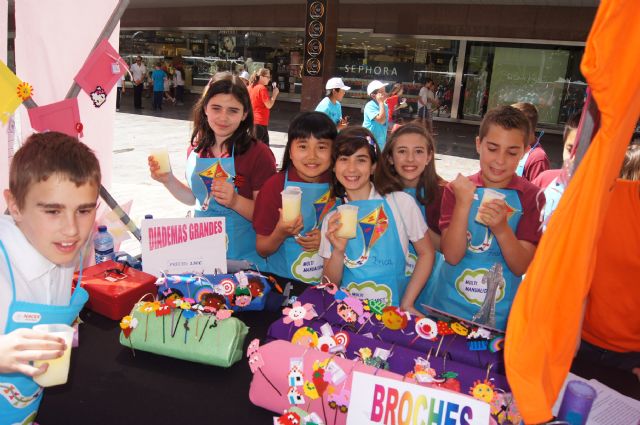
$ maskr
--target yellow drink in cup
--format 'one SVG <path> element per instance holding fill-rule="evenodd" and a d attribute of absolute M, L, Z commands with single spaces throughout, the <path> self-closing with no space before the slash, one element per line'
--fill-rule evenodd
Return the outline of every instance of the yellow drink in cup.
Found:
<path fill-rule="evenodd" d="M 34 366 L 38 367 L 45 362 L 49 364 L 47 371 L 43 374 L 33 378 L 36 383 L 41 386 L 46 387 L 63 384 L 67 382 L 69 370 L 71 349 L 74 331 L 73 327 L 63 324 L 51 324 L 47 325 L 37 325 L 33 327 L 33 331 L 50 334 L 63 338 L 67 347 L 62 356 L 56 359 L 50 360 L 34 361 Z"/>
<path fill-rule="evenodd" d="M 337 207 L 338 211 L 340 214 L 340 222 L 342 226 L 340 228 L 336 233 L 337 236 L 342 238 L 349 239 L 355 238 L 357 233 L 357 227 L 358 220 L 357 215 L 358 211 L 358 207 L 350 204 L 345 204 Z"/>
<path fill-rule="evenodd" d="M 153 156 L 154 160 L 158 162 L 159 166 L 158 174 L 164 174 L 169 173 L 171 170 L 169 156 L 167 147 L 162 147 L 150 152 L 150 155 Z"/>
<path fill-rule="evenodd" d="M 507 196 L 501 192 L 489 188 L 485 188 L 484 191 L 480 206 L 482 206 L 486 203 L 491 201 L 495 199 L 504 200 Z M 477 212 L 475 219 L 480 224 L 487 225 L 482 220 Z"/>
<path fill-rule="evenodd" d="M 286 222 L 291 222 L 295 220 L 300 214 L 301 208 L 301 199 L 302 191 L 299 187 L 295 186 L 288 186 L 285 190 L 281 192 L 282 200 L 282 208 L 283 220 Z"/>

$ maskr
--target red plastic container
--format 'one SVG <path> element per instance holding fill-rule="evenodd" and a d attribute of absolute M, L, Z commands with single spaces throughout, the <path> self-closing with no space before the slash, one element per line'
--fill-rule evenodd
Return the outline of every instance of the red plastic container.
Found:
<path fill-rule="evenodd" d="M 114 320 L 120 320 L 131 312 L 132 307 L 148 292 L 156 296 L 157 290 L 155 283 L 157 277 L 113 261 L 108 261 L 84 269 L 81 286 L 89 293 L 89 300 L 85 306 L 91 310 Z M 74 279 L 74 287 L 77 282 L 77 272 Z"/>

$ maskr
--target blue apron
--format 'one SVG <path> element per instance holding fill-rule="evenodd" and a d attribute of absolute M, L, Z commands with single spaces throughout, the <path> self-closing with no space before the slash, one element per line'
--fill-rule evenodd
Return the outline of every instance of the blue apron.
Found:
<path fill-rule="evenodd" d="M 414 307 L 426 314 L 427 312 L 421 305 L 426 303 L 427 291 L 435 284 L 431 283 L 436 280 L 441 266 L 444 261 L 444 257 L 442 253 L 436 250 L 434 261 L 430 275 L 422 290 L 416 299 Z M 413 273 L 417 259 L 417 255 L 412 243 L 409 246 L 409 252 L 405 270 L 405 274 L 409 279 Z M 426 209 L 424 205 L 417 200 L 416 192 L 416 188 L 405 188 L 404 192 L 412 196 L 416 201 L 416 203 L 419 207 L 426 222 Z"/>
<path fill-rule="evenodd" d="M 350 202 L 350 204 L 358 206 L 358 222 L 356 238 L 348 240 L 345 251 L 342 286 L 359 299 L 374 299 L 383 302 L 388 305 L 399 306 L 408 281 L 405 275 L 406 259 L 399 237 L 397 224 L 388 203 L 384 198 L 374 200 L 363 200 Z"/>
<path fill-rule="evenodd" d="M 80 285 L 82 269 L 80 271 L 78 283 L 68 306 L 56 306 L 20 301 L 16 301 L 16 292 L 14 276 L 8 255 L 1 241 L 0 246 L 10 274 L 13 296 L 9 308 L 5 330 L 5 334 L 21 328 L 30 328 L 37 324 L 47 324 L 62 323 L 71 325 L 88 299 L 88 294 Z M 18 373 L 0 374 L 0 421 L 0 425 L 21 424 L 29 424 L 33 422 L 37 414 L 38 408 L 42 398 L 43 388 L 36 384 L 31 377 Z"/>
<path fill-rule="evenodd" d="M 417 255 L 413 244 L 409 244 L 409 251 L 405 269 L 405 274 L 408 278 L 412 275 L 417 259 Z M 403 191 L 413 197 L 421 212 L 426 221 L 426 209 L 424 205 L 417 200 L 416 192 L 416 188 L 404 188 Z"/>
<path fill-rule="evenodd" d="M 323 260 L 317 252 L 307 252 L 296 242 L 294 237 L 290 236 L 280 245 L 279 249 L 267 258 L 267 270 L 279 276 L 297 280 L 309 284 L 316 285 L 321 281 L 323 272 Z M 297 186 L 302 190 L 301 207 L 301 214 L 303 219 L 304 227 L 300 233 L 304 234 L 321 226 L 323 218 L 335 207 L 335 198 L 330 198 L 329 183 L 288 182 L 288 170 L 285 175 L 285 182 L 284 187 Z"/>
<path fill-rule="evenodd" d="M 260 270 L 264 270 L 266 266 L 265 260 L 256 253 L 256 235 L 251 222 L 233 210 L 217 203 L 211 192 L 213 182 L 218 179 L 233 183 L 236 176 L 233 150 L 229 158 L 201 158 L 193 151 L 189 154 L 186 167 L 187 180 L 196 200 L 195 217 L 225 217 L 227 249 L 226 257 L 230 260 L 247 260 Z"/>
<path fill-rule="evenodd" d="M 435 279 L 430 281 L 425 299 L 425 304 L 436 309 L 466 320 L 471 320 L 483 304 L 487 288 L 481 282 L 483 277 L 495 263 L 500 263 L 503 268 L 503 276 L 505 280 L 505 286 L 496 292 L 495 316 L 497 329 L 505 330 L 511 305 L 521 281 L 521 277 L 517 276 L 508 268 L 498 244 L 488 227 L 476 222 L 475 219 L 485 188 L 479 187 L 469 214 L 467 236 L 467 248 L 464 256 L 460 262 L 454 266 L 446 262 L 434 267 Z M 494 189 L 506 195 L 505 201 L 511 210 L 507 221 L 510 228 L 515 232 L 522 215 L 522 208 L 518 194 L 515 190 L 505 189 Z"/>
<path fill-rule="evenodd" d="M 542 218 L 543 228 L 547 229 L 546 228 L 548 220 L 557 207 L 566 187 L 563 183 L 561 183 L 559 178 L 555 178 L 547 187 L 544 191 L 546 201 L 542 213 Z"/>
<path fill-rule="evenodd" d="M 516 169 L 516 175 L 522 177 L 524 173 L 524 170 L 526 162 L 531 152 L 535 149 L 540 146 L 540 141 L 545 131 L 541 131 L 536 141 L 536 142 L 526 154 L 520 160 Z"/>

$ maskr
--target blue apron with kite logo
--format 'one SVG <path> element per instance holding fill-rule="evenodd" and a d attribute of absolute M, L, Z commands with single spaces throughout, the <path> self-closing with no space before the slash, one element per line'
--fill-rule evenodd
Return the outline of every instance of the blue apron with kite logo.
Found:
<path fill-rule="evenodd" d="M 267 262 L 256 253 L 256 235 L 251 222 L 232 209 L 222 206 L 215 201 L 212 192 L 212 185 L 216 180 L 234 183 L 236 176 L 233 150 L 230 157 L 224 158 L 201 158 L 193 150 L 189 155 L 186 168 L 187 181 L 196 199 L 195 217 L 225 217 L 227 248 L 227 259 L 236 260 L 246 260 L 253 264 L 260 270 L 264 270 Z"/>
<path fill-rule="evenodd" d="M 496 327 L 501 330 L 505 329 L 510 308 L 522 278 L 513 274 L 509 269 L 496 239 L 488 227 L 475 221 L 476 216 L 485 188 L 478 187 L 469 213 L 467 233 L 467 247 L 465 255 L 459 263 L 455 266 L 445 262 L 434 267 L 434 279 L 430 279 L 426 287 L 425 305 L 447 313 L 470 321 L 484 303 L 487 287 L 482 282 L 483 277 L 495 263 L 501 263 L 505 284 L 503 288 L 497 290 L 495 298 L 495 311 Z M 494 189 L 506 195 L 505 201 L 508 209 L 507 221 L 510 228 L 515 232 L 522 215 L 522 208 L 517 191 L 509 189 Z"/>
<path fill-rule="evenodd" d="M 323 272 L 323 260 L 317 252 L 306 252 L 296 241 L 292 236 L 285 239 L 277 251 L 267 258 L 267 270 L 279 276 L 296 280 L 306 283 L 315 285 L 321 281 Z M 327 183 L 288 182 L 288 171 L 285 176 L 285 187 L 296 186 L 302 189 L 301 210 L 304 226 L 301 232 L 303 234 L 320 227 L 324 218 L 335 206 L 335 198 L 330 197 L 330 189 Z"/>
<path fill-rule="evenodd" d="M 399 239 L 397 224 L 394 218 L 389 205 L 385 199 L 353 201 L 349 203 L 358 207 L 358 221 L 356 237 L 348 241 L 345 252 L 342 286 L 351 294 L 361 299 L 375 299 L 389 305 L 399 306 L 408 281 L 405 275 L 406 258 Z"/>

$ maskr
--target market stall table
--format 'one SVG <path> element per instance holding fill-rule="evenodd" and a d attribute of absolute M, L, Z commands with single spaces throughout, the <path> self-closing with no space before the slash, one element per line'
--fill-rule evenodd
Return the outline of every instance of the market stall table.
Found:
<path fill-rule="evenodd" d="M 263 424 L 272 423 L 273 413 L 252 405 L 248 398 L 249 387 L 252 376 L 245 357 L 228 369 L 194 363 L 137 351 L 134 357 L 130 348 L 122 346 L 118 341 L 120 329 L 117 322 L 85 309 L 81 314 L 81 318 L 85 323 L 80 326 L 80 346 L 73 350 L 68 384 L 47 389 L 37 419 L 40 424 L 86 424 L 99 425 L 155 423 L 162 424 L 187 422 L 191 423 L 244 424 L 254 423 Z M 255 338 L 264 339 L 269 325 L 281 316 L 281 312 L 241 312 L 235 315 L 250 327 L 243 352 L 250 341 Z"/>

